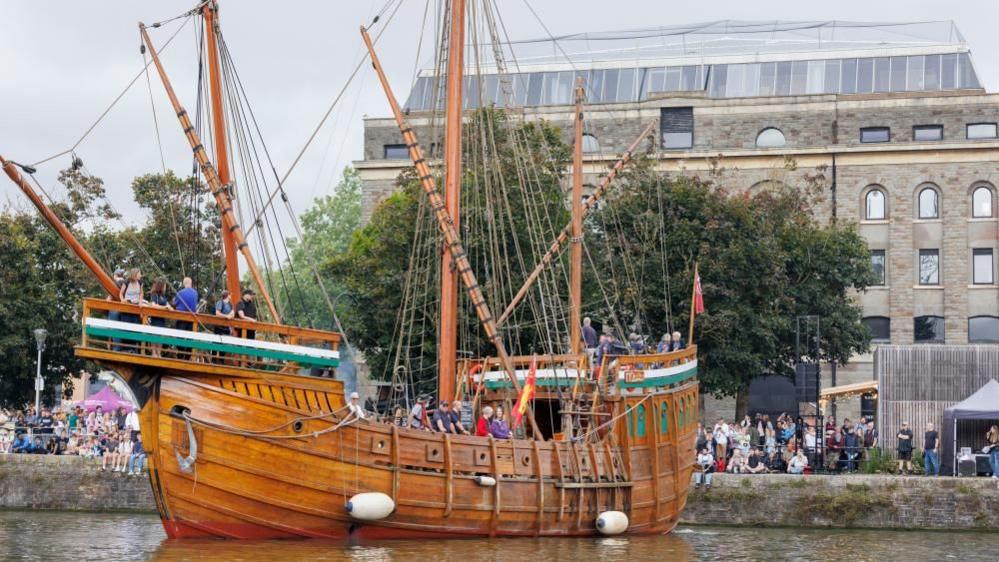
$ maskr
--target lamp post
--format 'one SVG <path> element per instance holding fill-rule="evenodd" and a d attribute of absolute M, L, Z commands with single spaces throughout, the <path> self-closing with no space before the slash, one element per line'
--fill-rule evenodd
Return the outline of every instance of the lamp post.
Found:
<path fill-rule="evenodd" d="M 37 347 L 37 367 L 35 383 L 35 414 L 36 422 L 40 415 L 40 394 L 44 386 L 44 381 L 41 374 L 42 362 L 42 353 L 45 348 L 45 342 L 47 335 L 47 330 L 40 328 L 32 331 L 35 338 Z M 29 426 L 29 438 L 33 440 L 33 428 Z"/>

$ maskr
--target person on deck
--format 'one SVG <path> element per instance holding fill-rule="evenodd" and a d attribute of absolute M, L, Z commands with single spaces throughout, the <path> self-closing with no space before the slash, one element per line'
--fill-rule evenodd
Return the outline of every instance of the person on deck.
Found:
<path fill-rule="evenodd" d="M 645 353 L 645 345 L 640 336 L 634 332 L 629 335 L 629 343 L 628 347 L 631 354 L 641 354 Z"/>
<path fill-rule="evenodd" d="M 144 294 L 141 279 L 141 271 L 137 268 L 132 268 L 129 273 L 125 283 L 119 287 L 119 301 L 134 305 L 142 305 L 144 298 Z M 140 323 L 140 316 L 132 313 L 121 313 L 120 317 L 122 321 L 133 323 Z"/>
<path fill-rule="evenodd" d="M 216 317 L 228 319 L 233 319 L 235 315 L 235 311 L 232 304 L 231 293 L 228 291 L 223 291 L 220 296 L 219 300 L 215 301 L 214 312 Z M 231 331 L 227 326 L 221 325 L 217 325 L 213 327 L 214 334 L 223 335 L 231 335 Z"/>
<path fill-rule="evenodd" d="M 453 419 L 449 408 L 449 404 L 447 400 L 441 400 L 437 409 L 434 413 L 432 421 L 433 430 L 442 433 L 454 433 Z"/>
<path fill-rule="evenodd" d="M 166 282 L 162 279 L 157 279 L 153 284 L 150 292 L 148 296 L 148 305 L 153 308 L 163 310 L 172 310 L 166 295 Z M 162 328 L 166 326 L 166 322 L 164 318 L 160 317 L 150 317 L 149 324 L 154 327 Z M 161 357 L 162 344 L 156 343 L 150 345 L 151 354 L 155 357 Z"/>
<path fill-rule="evenodd" d="M 682 337 L 679 331 L 673 331 L 672 338 L 671 351 L 678 351 L 684 349 L 685 345 L 682 339 Z"/>
<path fill-rule="evenodd" d="M 196 313 L 199 299 L 199 295 L 197 290 L 193 288 L 193 280 L 189 277 L 185 277 L 182 282 L 182 288 L 177 293 L 173 301 L 173 306 L 176 311 L 183 312 Z M 176 324 L 177 329 L 191 331 L 193 328 L 193 321 L 178 321 Z"/>
<path fill-rule="evenodd" d="M 592 327 L 590 317 L 583 318 L 582 337 L 586 350 L 592 354 L 598 346 L 599 342 L 598 335 L 595 329 Z"/>
<path fill-rule="evenodd" d="M 510 439 L 510 429 L 504 417 L 504 410 L 502 406 L 497 406 L 495 412 L 493 419 L 490 424 L 489 432 L 494 438 L 501 439 Z"/>
<path fill-rule="evenodd" d="M 399 427 L 407 427 L 407 417 L 404 408 L 400 405 L 396 405 L 393 410 L 392 424 Z"/>
<path fill-rule="evenodd" d="M 426 405 L 428 401 L 428 396 L 421 396 L 417 399 L 417 403 L 412 408 L 409 414 L 407 422 L 408 426 L 414 429 L 425 430 L 429 431 L 430 427 L 427 418 L 427 414 Z"/>
<path fill-rule="evenodd" d="M 669 333 L 665 333 L 662 337 L 658 343 L 656 348 L 656 352 L 660 354 L 670 352 L 672 346 L 671 337 Z"/>
<path fill-rule="evenodd" d="M 242 298 L 235 308 L 236 317 L 241 320 L 253 322 L 257 322 L 257 311 L 254 299 L 255 295 L 252 289 L 246 289 L 243 293 Z M 245 330 L 245 339 L 255 339 L 255 330 Z"/>
<path fill-rule="evenodd" d="M 489 436 L 489 429 L 493 415 L 493 409 L 489 406 L 484 406 L 481 411 L 481 415 L 477 423 L 475 435 L 480 437 Z"/>
<path fill-rule="evenodd" d="M 462 407 L 462 403 L 458 400 L 454 400 L 451 406 L 450 413 L 452 421 L 452 425 L 456 434 L 461 434 L 470 435 L 470 433 L 463 425 L 461 421 Z"/>
<path fill-rule="evenodd" d="M 359 401 L 359 394 L 356 392 L 352 392 L 349 397 L 348 409 L 351 416 L 357 419 L 366 419 L 366 413 Z"/>

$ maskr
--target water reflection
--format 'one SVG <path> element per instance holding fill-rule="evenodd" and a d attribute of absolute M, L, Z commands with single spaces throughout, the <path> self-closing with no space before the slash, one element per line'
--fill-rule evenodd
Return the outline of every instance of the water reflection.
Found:
<path fill-rule="evenodd" d="M 428 541 L 389 541 L 369 544 L 326 541 L 232 541 L 210 540 L 186 541 L 166 540 L 158 517 L 141 514 L 104 514 L 0 511 L 0 560 L 133 560 L 190 561 L 216 560 L 235 561 L 308 560 L 323 561 L 380 561 L 445 560 L 451 562 L 567 560 L 577 562 L 603 560 L 735 561 L 776 560 L 877 561 L 999 560 L 999 533 L 887 532 L 889 531 L 684 527 L 667 536 L 572 539 L 512 539 Z"/>

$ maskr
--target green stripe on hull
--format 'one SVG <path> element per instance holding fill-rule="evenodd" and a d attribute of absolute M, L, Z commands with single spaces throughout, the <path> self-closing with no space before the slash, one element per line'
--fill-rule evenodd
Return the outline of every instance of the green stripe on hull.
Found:
<path fill-rule="evenodd" d="M 562 377 L 558 378 L 550 377 L 545 378 L 539 378 L 535 380 L 538 387 L 570 387 L 576 384 L 576 380 L 573 378 Z M 496 380 L 494 381 L 488 381 L 484 384 L 487 389 L 493 390 L 512 387 L 510 380 Z"/>
<path fill-rule="evenodd" d="M 678 383 L 692 378 L 697 375 L 697 366 L 695 365 L 686 371 L 673 375 L 662 377 L 649 378 L 639 382 L 626 382 L 622 380 L 617 381 L 618 388 L 627 389 L 637 388 L 658 387 L 666 386 Z"/>
<path fill-rule="evenodd" d="M 91 326 L 86 326 L 86 333 L 90 336 L 113 338 L 146 343 L 172 345 L 206 351 L 226 352 L 241 355 L 247 355 L 280 360 L 293 361 L 303 365 L 337 367 L 340 361 L 335 358 L 323 358 L 300 355 L 289 352 L 232 345 L 213 342 L 207 342 L 139 332 L 134 332 Z"/>

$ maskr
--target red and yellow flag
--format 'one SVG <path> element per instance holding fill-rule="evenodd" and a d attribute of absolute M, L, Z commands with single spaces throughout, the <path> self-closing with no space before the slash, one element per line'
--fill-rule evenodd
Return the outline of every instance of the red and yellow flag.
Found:
<path fill-rule="evenodd" d="M 694 314 L 701 314 L 705 311 L 701 281 L 696 266 L 695 268 L 694 291 Z"/>
<path fill-rule="evenodd" d="M 536 374 L 537 366 L 536 357 L 532 357 L 529 373 L 522 388 L 521 393 L 513 409 L 513 428 L 517 428 L 523 421 L 523 417 L 527 412 L 529 405 L 534 399 L 536 388 Z"/>

